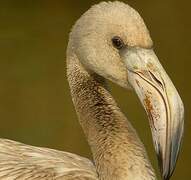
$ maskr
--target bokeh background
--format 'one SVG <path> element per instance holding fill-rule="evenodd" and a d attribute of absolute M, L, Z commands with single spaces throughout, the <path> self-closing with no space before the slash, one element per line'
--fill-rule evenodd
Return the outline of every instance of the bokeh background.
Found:
<path fill-rule="evenodd" d="M 81 128 L 79 124 L 72 104 L 66 77 L 66 61 L 65 55 L 68 38 L 68 34 L 73 24 L 80 16 L 85 11 L 92 5 L 100 1 L 80 0 L 16 0 L 1 0 L 0 3 L 0 137 L 7 138 L 38 146 L 43 146 L 72 152 L 91 158 L 91 154 Z M 162 0 L 158 1 L 150 0 L 128 0 L 124 1 L 137 9 L 144 19 L 151 33 L 157 55 L 179 91 L 185 105 L 186 116 L 185 121 L 185 135 L 183 145 L 177 167 L 172 180 L 177 180 L 182 179 L 186 180 L 191 178 L 191 144 L 190 140 L 191 136 L 190 126 L 191 108 L 190 102 L 191 98 L 191 60 L 190 55 L 191 39 L 190 35 L 191 31 L 191 17 L 190 8 L 191 4 L 189 0 Z M 138 132 L 147 149 L 153 165 L 158 173 L 156 158 L 153 149 L 147 117 L 136 96 L 133 92 L 129 92 L 111 83 L 112 92 L 124 113 L 127 115 Z"/>

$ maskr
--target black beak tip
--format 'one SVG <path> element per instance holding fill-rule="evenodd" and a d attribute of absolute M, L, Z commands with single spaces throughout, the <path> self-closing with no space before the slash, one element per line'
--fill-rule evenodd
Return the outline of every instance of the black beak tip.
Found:
<path fill-rule="evenodd" d="M 168 175 L 167 177 L 163 177 L 163 180 L 170 180 L 170 177 Z"/>
<path fill-rule="evenodd" d="M 170 179 L 172 175 L 173 174 L 169 171 L 169 172 L 164 173 L 166 174 L 162 174 L 162 179 L 165 180 L 170 180 Z"/>
<path fill-rule="evenodd" d="M 162 175 L 162 178 L 163 180 L 170 180 L 171 177 L 173 173 L 173 171 L 170 170 L 170 168 L 168 169 L 168 171 L 164 172 L 164 170 L 161 168 L 161 175 Z M 161 167 L 161 166 L 160 166 Z"/>
<path fill-rule="evenodd" d="M 170 180 L 170 176 L 171 177 L 173 173 L 170 169 L 170 168 L 169 166 L 168 171 L 165 171 L 165 169 L 163 169 L 163 161 L 161 149 L 160 147 L 159 150 L 157 154 L 158 162 L 160 169 L 160 170 L 162 177 L 163 180 Z"/>

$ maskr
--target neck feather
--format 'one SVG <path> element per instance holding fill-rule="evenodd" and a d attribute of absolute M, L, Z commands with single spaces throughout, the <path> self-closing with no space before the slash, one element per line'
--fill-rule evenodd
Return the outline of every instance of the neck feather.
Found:
<path fill-rule="evenodd" d="M 91 148 L 97 172 L 100 180 L 115 180 L 113 179 L 123 180 L 130 179 L 139 180 L 148 179 L 146 180 L 155 179 L 154 176 L 153 170 L 149 162 L 143 145 L 137 135 L 134 129 L 120 110 L 113 98 L 110 94 L 108 90 L 104 79 L 96 74 L 91 74 L 86 71 L 77 58 L 76 55 L 73 54 L 67 57 L 67 73 L 73 102 L 81 125 Z"/>

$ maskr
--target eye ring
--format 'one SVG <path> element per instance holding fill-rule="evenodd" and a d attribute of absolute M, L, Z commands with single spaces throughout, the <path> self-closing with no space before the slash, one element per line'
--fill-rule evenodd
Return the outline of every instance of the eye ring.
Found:
<path fill-rule="evenodd" d="M 123 48 L 125 44 L 124 43 L 122 39 L 118 36 L 114 36 L 112 39 L 112 43 L 115 48 L 119 50 Z"/>

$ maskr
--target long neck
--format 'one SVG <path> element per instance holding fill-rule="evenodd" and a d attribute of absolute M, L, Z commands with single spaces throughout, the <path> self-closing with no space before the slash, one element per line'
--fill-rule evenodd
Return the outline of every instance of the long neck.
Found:
<path fill-rule="evenodd" d="M 148 179 L 146 180 L 155 179 L 154 174 L 151 166 L 149 162 L 144 148 L 135 131 L 124 115 L 120 110 L 113 98 L 108 91 L 104 79 L 97 75 L 88 73 L 83 67 L 75 55 L 67 56 L 67 73 L 73 101 L 76 110 L 82 127 L 86 136 L 92 152 L 97 172 L 100 180 L 129 180 L 127 179 L 139 180 Z"/>

